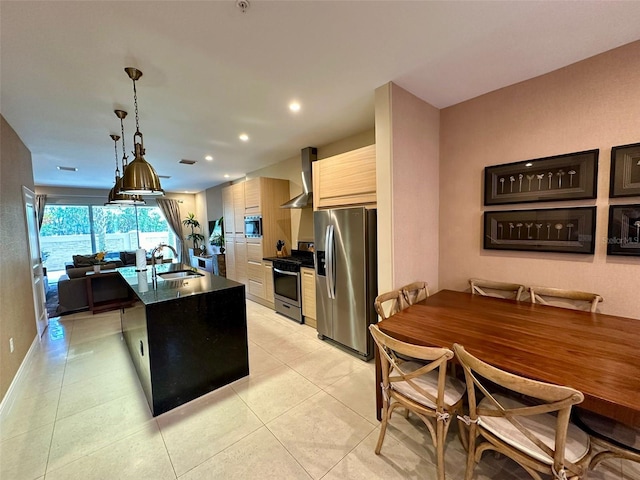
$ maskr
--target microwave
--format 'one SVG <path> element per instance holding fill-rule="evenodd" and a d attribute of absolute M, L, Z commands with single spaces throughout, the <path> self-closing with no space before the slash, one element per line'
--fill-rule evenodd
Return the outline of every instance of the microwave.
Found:
<path fill-rule="evenodd" d="M 262 217 L 259 215 L 253 215 L 251 216 L 245 216 L 244 219 L 245 226 L 244 229 L 245 233 L 245 237 L 251 238 L 262 237 Z"/>

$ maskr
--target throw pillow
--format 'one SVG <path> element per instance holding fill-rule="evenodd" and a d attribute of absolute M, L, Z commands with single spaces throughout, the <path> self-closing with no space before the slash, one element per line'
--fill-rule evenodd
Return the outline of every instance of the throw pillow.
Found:
<path fill-rule="evenodd" d="M 92 266 L 95 262 L 95 254 L 93 255 L 73 255 L 73 260 L 75 268 L 76 267 L 81 267 Z"/>
<path fill-rule="evenodd" d="M 135 265 L 136 263 L 136 252 L 134 251 L 122 251 L 124 252 L 120 252 L 120 258 L 124 265 L 128 266 L 131 265 Z"/>

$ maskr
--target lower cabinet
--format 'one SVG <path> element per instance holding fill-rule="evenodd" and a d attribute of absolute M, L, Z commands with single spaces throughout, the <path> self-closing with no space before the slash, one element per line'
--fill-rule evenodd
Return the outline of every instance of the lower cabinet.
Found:
<path fill-rule="evenodd" d="M 272 262 L 268 261 L 263 261 L 263 267 L 265 291 L 265 300 L 271 304 L 274 304 L 274 295 L 273 272 L 273 266 Z"/>
<path fill-rule="evenodd" d="M 306 324 L 312 327 L 316 328 L 317 324 L 316 317 L 316 296 L 315 273 L 314 269 L 302 267 L 301 269 L 302 285 L 302 311 Z"/>

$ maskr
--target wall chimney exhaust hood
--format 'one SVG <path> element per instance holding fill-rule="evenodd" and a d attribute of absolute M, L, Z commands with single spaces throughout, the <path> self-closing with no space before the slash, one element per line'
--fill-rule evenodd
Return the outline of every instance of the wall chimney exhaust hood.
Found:
<path fill-rule="evenodd" d="M 317 159 L 317 148 L 313 147 L 307 147 L 301 150 L 302 168 L 302 182 L 303 192 L 299 195 L 293 198 L 281 206 L 281 208 L 299 208 L 312 207 L 313 203 L 313 199 L 312 170 L 311 163 Z"/>

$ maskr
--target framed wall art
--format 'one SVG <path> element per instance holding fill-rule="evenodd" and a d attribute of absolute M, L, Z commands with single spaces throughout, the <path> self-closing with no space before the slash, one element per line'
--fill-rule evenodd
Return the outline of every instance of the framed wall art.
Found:
<path fill-rule="evenodd" d="M 599 149 L 529 160 L 507 164 L 485 167 L 484 204 L 489 205 L 510 204 L 532 202 L 590 199 L 596 198 L 597 192 L 597 174 Z"/>
<path fill-rule="evenodd" d="M 609 222 L 607 244 L 607 255 L 640 256 L 640 204 L 635 205 L 611 205 L 609 208 Z"/>
<path fill-rule="evenodd" d="M 596 207 L 578 207 L 574 208 L 518 210 L 488 212 L 484 212 L 484 249 L 555 252 L 593 254 L 595 245 Z"/>
<path fill-rule="evenodd" d="M 640 143 L 614 147 L 611 151 L 610 197 L 640 196 Z"/>

